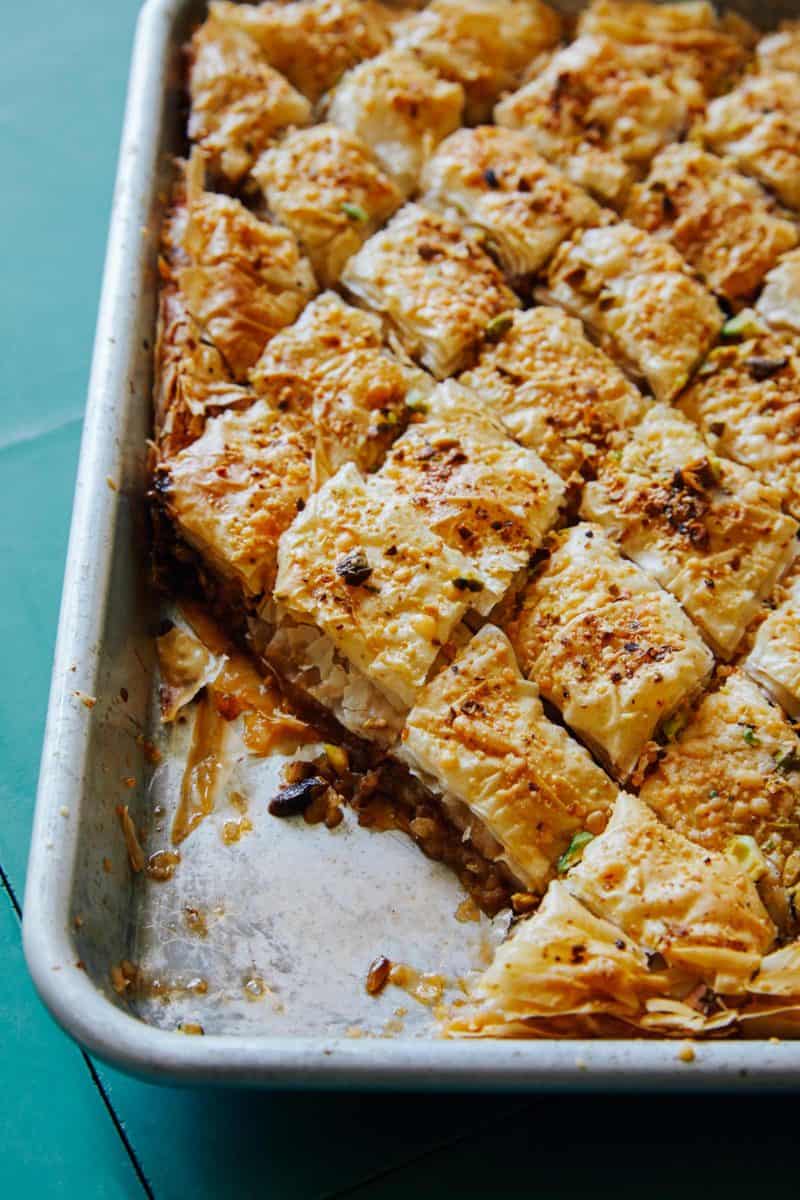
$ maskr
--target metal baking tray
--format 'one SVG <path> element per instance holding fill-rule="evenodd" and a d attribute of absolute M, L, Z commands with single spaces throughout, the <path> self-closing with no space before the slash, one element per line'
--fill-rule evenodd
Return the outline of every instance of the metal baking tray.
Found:
<path fill-rule="evenodd" d="M 403 834 L 362 829 L 350 815 L 335 831 L 271 819 L 264 803 L 279 764 L 273 759 L 240 763 L 253 829 L 233 845 L 222 841 L 223 824 L 237 815 L 223 805 L 181 846 L 182 860 L 172 879 L 161 883 L 131 872 L 116 806 L 127 804 L 136 823 L 148 829 L 147 852 L 164 848 L 184 750 L 178 729 L 160 766 L 148 766 L 141 739 L 154 734 L 154 612 L 143 522 L 157 280 L 158 231 L 174 153 L 183 145 L 180 48 L 204 6 L 197 0 L 147 0 L 137 30 L 86 414 L 25 899 L 24 938 L 28 964 L 41 997 L 60 1024 L 88 1050 L 134 1073 L 163 1080 L 302 1086 L 489 1089 L 797 1087 L 800 1083 L 800 1042 L 739 1041 L 698 1044 L 691 1065 L 680 1059 L 675 1041 L 448 1041 L 437 1037 L 433 1010 L 392 986 L 370 998 L 363 987 L 369 962 L 381 954 L 454 980 L 476 965 L 503 930 L 488 921 L 461 923 L 455 915 L 463 894 L 453 874 L 422 856 Z M 112 985 L 112 967 L 133 961 L 148 984 L 129 997 Z M 204 1037 L 176 1031 L 201 1024 Z"/>

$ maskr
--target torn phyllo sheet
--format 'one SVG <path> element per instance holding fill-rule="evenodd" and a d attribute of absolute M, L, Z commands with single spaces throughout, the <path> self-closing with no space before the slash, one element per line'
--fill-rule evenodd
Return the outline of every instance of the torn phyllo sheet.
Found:
<path fill-rule="evenodd" d="M 800 75 L 800 20 L 787 20 L 780 23 L 777 30 L 762 37 L 757 44 L 755 52 L 758 69 L 763 72 L 782 71 L 794 72 Z"/>
<path fill-rule="evenodd" d="M 540 0 L 432 0 L 423 10 L 398 23 L 394 32 L 394 44 L 401 49 L 413 52 L 423 64 L 444 78 L 461 84 L 466 95 L 465 122 L 471 124 L 488 119 L 494 103 L 502 93 L 515 85 L 522 71 L 539 53 L 557 44 L 561 29 L 560 16 Z"/>
<path fill-rule="evenodd" d="M 510 311 L 519 306 L 519 299 L 506 284 L 498 268 L 477 242 L 455 223 L 414 203 L 402 208 L 382 231 L 374 235 L 345 266 L 341 281 L 354 298 L 387 317 L 407 353 L 442 379 L 467 367 L 485 338 L 495 336 L 507 326 Z"/>
<path fill-rule="evenodd" d="M 689 126 L 694 111 L 703 107 L 703 90 L 689 78 L 670 72 L 663 54 L 653 47 L 626 46 L 604 37 L 584 36 L 555 53 L 524 87 L 501 100 L 495 110 L 496 124 L 525 131 L 536 151 L 562 169 L 568 177 L 606 203 L 619 207 L 632 180 L 643 171 L 660 148 L 682 136 Z"/>
<path fill-rule="evenodd" d="M 701 848 L 662 824 L 644 803 L 622 793 L 605 832 L 584 844 L 579 860 L 562 879 L 551 883 L 542 905 L 534 915 L 517 923 L 490 966 L 472 987 L 466 1003 L 454 1009 L 445 1029 L 450 1036 L 544 1036 L 634 1032 L 658 1035 L 715 1034 L 764 1007 L 751 993 L 771 979 L 787 982 L 786 963 L 769 954 L 777 932 L 750 878 L 729 857 Z M 794 1007 L 784 995 L 781 1005 Z"/>
<path fill-rule="evenodd" d="M 471 561 L 447 545 L 428 526 L 426 517 L 385 481 L 374 475 L 363 479 L 353 464 L 346 464 L 310 499 L 280 540 L 275 596 L 295 621 L 310 621 L 329 638 L 341 656 L 371 681 L 396 707 L 410 706 L 464 614 L 475 605 L 471 582 L 481 582 Z"/>
<path fill-rule="evenodd" d="M 397 752 L 426 786 L 440 796 L 453 821 L 467 828 L 482 826 L 479 846 L 492 839 L 495 855 L 524 887 L 541 893 L 576 835 L 602 831 L 618 789 L 578 742 L 545 716 L 536 686 L 522 677 L 509 640 L 495 626 L 488 625 L 475 635 L 450 665 L 443 668 L 420 693 L 408 717 Z"/>
<path fill-rule="evenodd" d="M 187 171 L 187 210 L 181 248 L 185 261 L 174 273 L 190 314 L 219 352 L 235 380 L 244 381 L 272 335 L 293 321 L 317 289 L 309 260 L 301 255 L 295 237 L 287 230 L 260 221 L 236 198 L 203 190 L 203 157 L 195 150 Z"/>
<path fill-rule="evenodd" d="M 773 213 L 774 206 L 759 184 L 716 156 L 689 142 L 666 147 L 654 160 L 646 180 L 632 189 L 625 211 L 626 219 L 658 238 L 671 242 L 714 292 L 730 301 L 740 301 L 752 296 L 780 255 L 797 244 L 798 234 L 795 224 Z"/>
<path fill-rule="evenodd" d="M 694 626 L 673 597 L 631 562 L 624 559 L 598 526 L 580 524 L 551 536 L 533 579 L 517 601 L 506 629 L 524 674 L 536 683 L 542 696 L 559 709 L 568 725 L 592 748 L 618 778 L 624 779 L 633 771 L 644 748 L 657 731 L 675 722 L 678 712 L 699 692 L 713 670 L 713 658 Z"/>
<path fill-rule="evenodd" d="M 733 857 L 757 884 L 762 897 L 779 927 L 791 927 L 800 915 L 793 910 L 793 891 L 800 881 L 800 738 L 777 706 L 768 700 L 757 685 L 739 671 L 732 672 L 719 689 L 706 694 L 686 726 L 662 752 L 656 770 L 646 779 L 640 795 L 670 827 L 707 849 L 724 852 Z"/>
<path fill-rule="evenodd" d="M 614 225 L 585 230 L 561 246 L 550 266 L 542 296 L 582 319 L 600 340 L 602 346 L 632 375 L 647 384 L 658 399 L 669 400 L 678 393 L 715 340 L 724 318 L 711 293 L 699 282 L 676 250 L 625 221 Z"/>
<path fill-rule="evenodd" d="M 759 605 L 785 572 L 796 552 L 797 523 L 780 511 L 780 496 L 740 465 L 716 457 L 691 421 L 666 405 L 653 404 L 637 427 L 618 436 L 617 447 L 608 453 L 596 479 L 585 485 L 581 515 L 602 525 L 618 542 L 623 554 L 635 561 L 679 600 L 686 612 L 698 624 L 710 646 L 724 657 L 731 656 Z"/>
<path fill-rule="evenodd" d="M 190 43 L 189 89 L 191 102 L 188 130 L 189 139 L 201 146 L 212 174 L 236 184 L 246 175 L 256 158 L 282 132 L 290 127 L 307 125 L 311 119 L 311 105 L 280 73 L 270 66 L 258 44 L 237 26 L 211 16 L 196 31 Z"/>
<path fill-rule="evenodd" d="M 262 191 L 270 214 L 291 230 L 309 259 L 321 287 L 335 284 L 347 259 L 373 234 L 377 231 L 402 203 L 401 193 L 389 177 L 379 168 L 368 147 L 355 136 L 330 123 L 290 132 L 280 144 L 265 151 L 251 172 Z"/>
<path fill-rule="evenodd" d="M 377 161 L 407 198 L 415 189 L 421 168 L 440 141 L 460 125 L 464 103 L 464 93 L 460 84 L 442 79 L 422 65 L 414 53 L 391 49 L 355 67 L 346 73 L 331 94 L 327 107 L 327 119 L 359 138 L 369 146 Z"/>
<path fill-rule="evenodd" d="M 183 294 L 168 278 L 162 284 L 159 300 L 155 357 L 154 420 L 158 453 L 163 458 L 170 458 L 201 435 L 208 418 L 230 408 L 246 408 L 255 397 L 251 390 L 233 382 L 229 371 L 220 353 L 189 314 Z"/>
<path fill-rule="evenodd" d="M 593 0 L 581 13 L 578 22 L 578 33 L 605 36 L 621 43 L 656 47 L 667 56 L 669 64 L 678 64 L 701 83 L 709 96 L 728 89 L 745 68 L 757 36 L 756 30 L 737 14 L 730 12 L 721 18 L 707 0 L 691 0 L 679 3 L 652 3 L 635 0 Z"/>
<path fill-rule="evenodd" d="M 353 307 L 333 292 L 326 292 L 308 305 L 296 322 L 273 338 L 249 376 L 255 392 L 268 398 L 275 408 L 305 414 L 314 440 L 314 482 L 320 484 L 348 460 L 366 472 L 379 466 L 388 447 L 403 430 L 411 413 L 435 384 L 425 372 L 401 361 L 383 346 L 381 320 L 375 315 Z"/>
<path fill-rule="evenodd" d="M 577 229 L 601 223 L 604 211 L 584 192 L 538 155 L 524 132 L 492 126 L 483 126 L 473 129 L 461 129 L 447 138 L 428 162 L 421 176 L 422 204 L 464 224 L 484 239 L 483 244 L 497 259 L 506 275 L 518 280 L 542 268 L 561 243 Z"/>
<path fill-rule="evenodd" d="M 154 488 L 158 501 L 182 540 L 198 554 L 205 567 L 235 587 L 245 601 L 253 605 L 264 595 L 270 593 L 275 577 L 278 539 L 305 503 L 311 484 L 313 442 L 310 430 L 291 413 L 282 413 L 261 398 L 242 411 L 230 411 L 209 420 L 199 438 L 157 468 Z"/>
<path fill-rule="evenodd" d="M 459 378 L 462 383 L 476 391 L 519 443 L 536 450 L 544 462 L 564 479 L 592 477 L 610 435 L 639 421 L 648 402 L 605 353 L 586 339 L 581 322 L 554 307 L 539 307 L 515 313 L 508 329 L 482 348 L 476 366 Z"/>
<path fill-rule="evenodd" d="M 547 530 L 555 523 L 564 494 L 563 483 L 532 450 L 525 450 L 509 437 L 501 422 L 484 408 L 479 395 L 450 380 L 439 385 L 424 401 L 424 412 L 419 413 L 394 445 L 378 475 L 412 503 L 422 522 L 472 563 L 472 574 L 461 582 L 477 612 L 487 614 L 525 569 Z"/>
<path fill-rule="evenodd" d="M 794 250 L 784 256 L 768 274 L 763 288 L 756 304 L 756 311 L 759 317 L 774 329 L 800 334 L 800 250 Z"/>
<path fill-rule="evenodd" d="M 698 425 L 712 448 L 744 465 L 779 494 L 786 510 L 800 520 L 800 343 L 796 337 L 771 332 L 760 326 L 752 313 L 742 313 L 725 326 L 729 337 L 708 356 L 691 386 L 683 394 L 678 402 L 680 409 Z"/>
<path fill-rule="evenodd" d="M 800 209 L 800 76 L 787 71 L 770 71 L 748 77 L 735 89 L 711 102 L 695 134 L 714 152 L 732 158 L 743 172 L 756 178 L 790 208 Z"/>
<path fill-rule="evenodd" d="M 759 627 L 752 648 L 743 665 L 750 675 L 766 688 L 794 720 L 800 720 L 800 574 L 794 573 L 792 578 L 775 598 L 776 606 Z"/>
<path fill-rule="evenodd" d="M 287 2 L 268 0 L 259 4 L 242 4 L 219 0 L 211 0 L 210 12 L 213 19 L 244 31 L 256 41 L 270 64 L 287 78 L 293 86 L 314 103 L 337 82 L 345 70 L 387 48 L 389 39 L 387 27 L 389 12 L 373 0 L 291 0 Z"/>

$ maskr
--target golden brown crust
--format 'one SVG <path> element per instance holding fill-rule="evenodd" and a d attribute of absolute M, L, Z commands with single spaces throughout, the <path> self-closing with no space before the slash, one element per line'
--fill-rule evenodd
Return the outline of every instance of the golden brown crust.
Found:
<path fill-rule="evenodd" d="M 519 306 L 519 302 L 488 255 L 458 225 L 415 204 L 408 204 L 398 212 L 383 231 L 373 236 L 347 264 L 342 275 L 342 284 L 360 301 L 387 316 L 397 331 L 406 351 L 439 378 L 444 378 L 467 366 L 495 319 Z"/>
<path fill-rule="evenodd" d="M 796 518 L 800 518 L 800 345 L 795 337 L 752 330 L 754 335 L 717 347 L 707 359 L 694 383 L 680 398 L 679 408 L 699 426 L 712 448 L 749 468 L 763 481 L 778 492 L 787 511 Z"/>
<path fill-rule="evenodd" d="M 473 129 L 461 129 L 446 140 L 428 162 L 421 177 L 422 203 L 485 234 L 486 243 L 508 276 L 519 278 L 539 270 L 561 243 L 577 229 L 600 223 L 605 218 L 602 209 L 585 193 L 534 152 L 525 133 L 493 126 L 483 126 Z"/>
<path fill-rule="evenodd" d="M 470 124 L 488 120 L 493 104 L 504 90 L 513 87 L 521 71 L 539 54 L 557 43 L 561 26 L 559 15 L 540 0 L 432 0 L 422 12 L 397 25 L 394 36 L 395 46 L 415 53 L 425 65 L 443 77 L 463 86 L 466 97 L 465 121 Z"/>
<path fill-rule="evenodd" d="M 662 404 L 652 406 L 639 426 L 620 438 L 619 450 L 610 452 L 597 479 L 585 486 L 581 513 L 617 537 L 621 550 L 674 594 L 714 648 L 725 657 L 732 654 L 762 598 L 769 594 L 792 560 L 796 549 L 796 523 L 779 511 L 779 496 L 737 464 L 716 458 L 688 419 Z"/>
<path fill-rule="evenodd" d="M 331 95 L 327 111 L 328 119 L 362 139 L 369 146 L 384 171 L 392 178 L 406 197 L 415 189 L 421 168 L 438 143 L 460 125 L 465 95 L 460 84 L 438 78 L 436 74 L 424 67 L 413 53 L 391 49 L 357 66 L 346 74 Z"/>
<path fill-rule="evenodd" d="M 294 0 L 288 3 L 266 1 L 260 4 L 239 4 L 221 0 L 214 0 L 209 7 L 212 17 L 243 30 L 257 42 L 271 65 L 283 74 L 299 91 L 313 102 L 337 82 L 345 71 L 359 62 L 380 53 L 388 45 L 387 12 L 371 0 Z"/>
<path fill-rule="evenodd" d="M 604 348 L 628 371 L 647 382 L 657 399 L 673 399 L 714 342 L 722 324 L 722 314 L 711 294 L 697 280 L 675 249 L 625 222 L 586 230 L 562 246 L 549 266 L 545 296 L 582 319 L 596 334 Z"/>
<path fill-rule="evenodd" d="M 484 344 L 476 366 L 460 377 L 460 381 L 477 392 L 502 419 L 512 436 L 524 445 L 536 450 L 546 464 L 566 480 L 592 476 L 612 433 L 634 424 L 641 416 L 647 403 L 638 390 L 605 354 L 586 339 L 580 321 L 555 308 L 539 307 L 516 313 L 508 330 L 495 342 Z"/>
<path fill-rule="evenodd" d="M 772 213 L 772 206 L 760 186 L 714 155 L 689 142 L 665 148 L 655 159 L 645 182 L 633 188 L 625 210 L 625 218 L 651 234 L 671 242 L 714 292 L 729 300 L 743 300 L 754 293 L 779 256 L 797 244 L 798 234 L 794 224 Z"/>
<path fill-rule="evenodd" d="M 272 216 L 290 229 L 309 258 L 321 287 L 336 284 L 345 261 L 377 231 L 402 203 L 401 193 L 392 180 L 379 169 L 367 146 L 353 135 L 330 123 L 288 134 L 279 145 L 264 152 L 253 169 L 253 176 L 261 188 Z"/>
<path fill-rule="evenodd" d="M 211 171 L 233 183 L 239 182 L 270 142 L 287 127 L 307 125 L 311 119 L 311 105 L 279 72 L 269 65 L 257 43 L 237 27 L 212 17 L 199 27 L 191 40 L 189 84 L 191 107 L 188 129 L 189 138 L 201 147 Z"/>
<path fill-rule="evenodd" d="M 759 627 L 752 649 L 742 665 L 782 706 L 795 721 L 800 720 L 800 576 L 795 572 L 793 577 L 775 598 L 776 606 Z"/>
<path fill-rule="evenodd" d="M 568 724 L 624 779 L 633 769 L 645 745 L 665 719 L 692 698 L 707 680 L 713 667 L 713 657 L 675 600 L 630 562 L 624 560 L 599 527 L 582 524 L 552 536 L 547 543 L 547 557 L 521 598 L 506 629 L 524 673 L 536 682 L 543 696 L 559 708 Z"/>

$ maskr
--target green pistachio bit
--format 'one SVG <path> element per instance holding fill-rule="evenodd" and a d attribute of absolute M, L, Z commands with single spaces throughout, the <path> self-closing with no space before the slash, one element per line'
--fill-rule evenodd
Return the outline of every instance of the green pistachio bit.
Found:
<path fill-rule="evenodd" d="M 686 726 L 688 718 L 684 711 L 679 711 L 674 713 L 663 722 L 662 729 L 665 737 L 670 741 L 675 740 L 680 733 Z"/>
<path fill-rule="evenodd" d="M 754 726 L 748 725 L 743 727 L 743 733 L 742 735 L 745 741 L 749 746 L 756 747 L 760 745 L 760 741 L 756 734 Z"/>
<path fill-rule="evenodd" d="M 748 835 L 739 835 L 730 839 L 725 848 L 726 854 L 730 857 L 756 882 L 767 870 L 767 864 L 757 843 L 753 837 Z"/>
<path fill-rule="evenodd" d="M 800 769 L 800 755 L 795 748 L 791 748 L 777 752 L 775 757 L 776 767 L 781 771 L 786 773 Z"/>
<path fill-rule="evenodd" d="M 369 219 L 369 214 L 359 205 L 354 203 L 344 202 L 340 205 L 342 210 L 351 220 L 362 222 L 367 222 Z"/>
<path fill-rule="evenodd" d="M 503 312 L 491 319 L 485 327 L 485 336 L 487 340 L 498 340 L 512 327 L 514 318 L 512 312 Z"/>
<path fill-rule="evenodd" d="M 567 849 L 557 860 L 556 868 L 559 873 L 564 873 L 581 860 L 585 848 L 593 839 L 594 835 L 587 831 L 580 831 L 573 836 Z"/>
<path fill-rule="evenodd" d="M 744 309 L 726 322 L 722 328 L 722 335 L 726 337 L 756 337 L 763 332 L 763 328 L 755 312 L 751 309 Z"/>

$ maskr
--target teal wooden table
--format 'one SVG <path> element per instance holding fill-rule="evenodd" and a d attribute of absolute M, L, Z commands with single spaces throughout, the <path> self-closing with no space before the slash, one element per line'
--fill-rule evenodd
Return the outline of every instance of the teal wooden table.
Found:
<path fill-rule="evenodd" d="M 617 1197 L 706 1196 L 713 1188 L 734 1196 L 777 1185 L 796 1189 L 797 1114 L 792 1100 L 437 1096 L 289 1095 L 181 1090 L 142 1084 L 87 1058 L 57 1030 L 34 997 L 19 946 L 19 914 L 81 421 L 136 0 L 3 0 L 0 16 L 0 223 L 3 271 L 0 310 L 3 341 L 0 416 L 0 619 L 3 661 L 0 722 L 0 1197 L 54 1197 L 260 1197 L 485 1195 L 581 1197 L 606 1191 Z"/>

